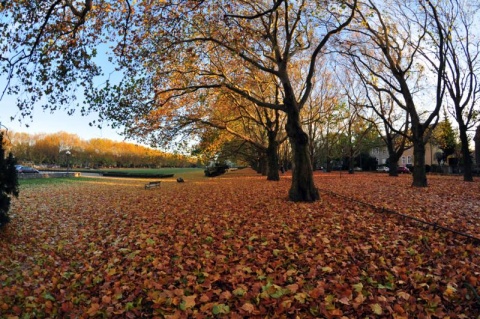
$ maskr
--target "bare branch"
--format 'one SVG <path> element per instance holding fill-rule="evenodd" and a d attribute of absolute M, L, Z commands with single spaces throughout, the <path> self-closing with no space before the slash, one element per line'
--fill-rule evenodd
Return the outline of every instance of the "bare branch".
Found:
<path fill-rule="evenodd" d="M 274 4 L 272 8 L 263 12 L 261 12 L 257 14 L 249 16 L 237 15 L 229 14 L 225 14 L 225 17 L 237 18 L 242 19 L 253 20 L 261 17 L 276 11 L 280 5 L 285 1 L 283 0 L 277 0 L 279 1 L 274 1 Z"/>
<path fill-rule="evenodd" d="M 357 0 L 354 0 L 353 4 L 349 5 L 351 12 L 348 18 L 341 24 L 337 27 L 327 33 L 320 42 L 315 49 L 312 55 L 310 62 L 309 70 L 305 81 L 306 85 L 305 90 L 299 104 L 301 108 L 307 101 L 313 88 L 312 80 L 315 72 L 316 60 L 320 52 L 324 47 L 330 38 L 334 35 L 338 33 L 348 26 L 354 17 L 357 5 Z"/>

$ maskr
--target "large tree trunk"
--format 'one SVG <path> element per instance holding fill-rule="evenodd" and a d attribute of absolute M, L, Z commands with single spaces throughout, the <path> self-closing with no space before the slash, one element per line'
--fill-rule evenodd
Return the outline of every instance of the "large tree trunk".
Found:
<path fill-rule="evenodd" d="M 464 162 L 464 181 L 470 182 L 474 182 L 473 181 L 472 160 L 470 155 L 469 146 L 469 141 L 468 139 L 466 127 L 460 123 L 459 124 L 459 128 L 461 144 L 461 149 Z"/>
<path fill-rule="evenodd" d="M 428 187 L 427 182 L 425 162 L 425 143 L 421 140 L 414 140 L 413 143 L 414 162 L 413 179 L 412 186 L 419 187 Z"/>
<path fill-rule="evenodd" d="M 289 199 L 298 202 L 312 202 L 317 200 L 320 198 L 318 190 L 314 185 L 313 176 L 313 170 L 309 154 L 308 137 L 306 133 L 302 130 L 299 113 L 294 107 L 288 108 L 287 116 L 286 131 L 292 147 L 293 153 L 292 183 L 289 193 Z"/>
<path fill-rule="evenodd" d="M 268 131 L 268 146 L 266 151 L 267 157 L 268 167 L 267 180 L 276 181 L 280 181 L 279 172 L 279 166 L 278 147 L 278 143 L 276 140 L 276 136 L 275 132 Z"/>
<path fill-rule="evenodd" d="M 396 154 L 392 154 L 390 153 L 388 161 L 389 161 L 389 176 L 398 177 L 398 156 L 397 158 Z"/>

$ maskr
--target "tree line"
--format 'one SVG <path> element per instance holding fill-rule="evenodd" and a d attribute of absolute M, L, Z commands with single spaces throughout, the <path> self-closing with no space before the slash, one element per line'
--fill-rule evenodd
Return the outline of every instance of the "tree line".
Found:
<path fill-rule="evenodd" d="M 32 134 L 8 131 L 4 132 L 5 148 L 14 155 L 17 163 L 22 164 L 40 166 L 47 168 L 69 167 L 80 168 L 148 168 L 171 167 L 191 167 L 201 164 L 197 159 L 187 155 L 168 153 L 137 144 L 100 138 L 85 140 L 81 139 L 78 135 L 65 132 L 61 132 L 49 134 Z"/>
<path fill-rule="evenodd" d="M 3 94 L 18 95 L 17 104 L 23 116 L 30 116 L 33 107 L 79 109 L 83 112 L 95 111 L 100 114 L 100 120 L 123 126 L 127 136 L 156 145 L 164 145 L 180 139 L 198 141 L 197 151 L 217 157 L 216 149 L 223 144 L 231 146 L 231 151 L 258 153 L 257 160 L 264 158 L 268 180 L 278 180 L 279 167 L 288 160 L 292 167 L 292 182 L 288 197 L 294 201 L 315 201 L 320 197 L 312 179 L 317 157 L 324 157 L 327 164 L 332 163 L 339 144 L 342 155 L 352 158 L 372 131 L 378 131 L 389 152 L 390 173 L 394 174 L 398 160 L 406 147 L 412 147 L 414 154 L 413 186 L 426 188 L 425 147 L 441 118 L 442 109 L 448 110 L 458 127 L 465 168 L 464 180 L 473 181 L 468 133 L 478 121 L 478 49 L 480 45 L 477 26 L 479 5 L 474 2 L 462 0 L 375 1 L 371 0 L 297 1 L 288 0 L 250 1 L 203 0 L 199 1 L 147 1 L 113 0 L 97 2 L 60 0 L 41 2 L 10 1 L 2 3 L 0 72 L 8 78 Z M 103 74 L 104 60 L 97 57 L 105 52 L 116 71 Z M 338 113 L 342 114 L 342 133 L 338 134 Z M 77 102 L 79 93 L 83 96 L 84 105 Z"/>

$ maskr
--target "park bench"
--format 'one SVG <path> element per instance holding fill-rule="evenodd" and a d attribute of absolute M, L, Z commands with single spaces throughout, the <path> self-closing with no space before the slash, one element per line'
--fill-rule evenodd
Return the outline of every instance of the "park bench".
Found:
<path fill-rule="evenodd" d="M 145 185 L 145 189 L 155 188 L 160 186 L 161 182 L 162 181 L 153 181 L 155 182 L 150 182 L 146 184 Z"/>

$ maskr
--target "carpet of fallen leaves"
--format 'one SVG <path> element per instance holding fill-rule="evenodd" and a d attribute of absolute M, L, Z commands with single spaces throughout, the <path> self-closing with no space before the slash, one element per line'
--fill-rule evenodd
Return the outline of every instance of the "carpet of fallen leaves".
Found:
<path fill-rule="evenodd" d="M 90 317 L 137 318 L 215 318 L 480 318 L 480 247 L 476 240 L 430 226 L 337 196 L 331 192 L 447 226 L 475 237 L 479 237 L 480 182 L 464 183 L 460 178 L 429 177 L 429 187 L 425 189 L 410 188 L 411 176 L 392 178 L 379 174 L 336 174 L 316 173 L 316 184 L 321 190 L 322 200 L 314 203 L 293 203 L 286 199 L 291 180 L 286 173 L 280 182 L 271 182 L 249 170 L 240 170 L 215 178 L 185 179 L 186 183 L 164 182 L 160 188 L 144 191 L 145 180 L 99 179 L 83 182 L 24 188 L 12 208 L 12 221 L 0 234 L 0 318 L 86 318 Z"/>
<path fill-rule="evenodd" d="M 429 188 L 420 188 L 411 187 L 412 179 L 411 175 L 401 175 L 397 177 L 391 177 L 386 174 L 354 174 L 354 175 L 334 173 L 319 175 L 320 179 L 317 185 L 321 190 L 326 190 L 363 203 L 367 203 L 379 208 L 383 208 L 422 220 L 428 223 L 451 229 L 471 236 L 480 239 L 480 185 L 479 181 L 472 183 L 464 182 L 462 176 L 442 176 L 436 175 L 428 176 Z"/>

